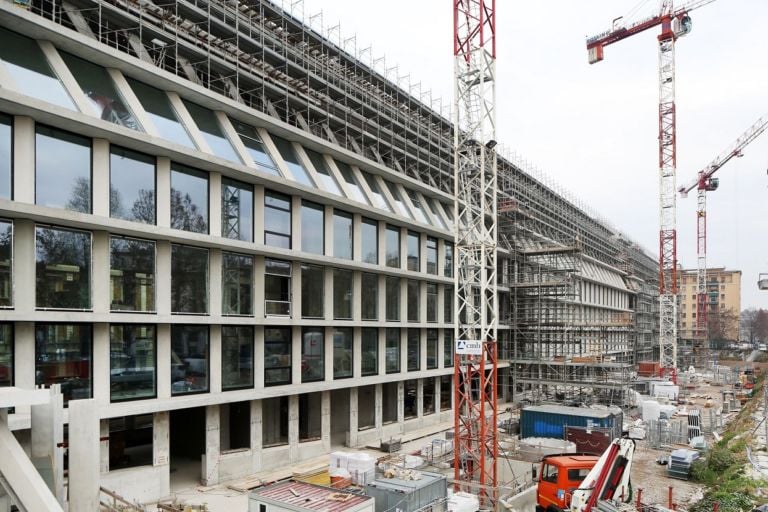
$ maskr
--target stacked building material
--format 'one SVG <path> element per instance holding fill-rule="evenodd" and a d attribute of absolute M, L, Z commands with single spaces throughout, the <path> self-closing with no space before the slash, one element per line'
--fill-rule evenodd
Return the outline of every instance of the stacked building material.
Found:
<path fill-rule="evenodd" d="M 671 452 L 669 459 L 667 471 L 668 471 L 668 477 L 689 480 L 692 465 L 694 461 L 698 459 L 700 455 L 697 450 L 679 449 Z"/>

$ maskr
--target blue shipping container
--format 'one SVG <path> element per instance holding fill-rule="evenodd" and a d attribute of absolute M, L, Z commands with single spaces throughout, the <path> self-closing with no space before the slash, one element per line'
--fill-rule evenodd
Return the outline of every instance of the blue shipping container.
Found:
<path fill-rule="evenodd" d="M 520 424 L 521 438 L 538 437 L 565 439 L 565 426 L 586 427 L 603 427 L 609 429 L 614 439 L 621 436 L 623 425 L 623 416 L 621 410 L 595 410 L 582 408 L 551 405 L 526 407 L 522 409 Z"/>

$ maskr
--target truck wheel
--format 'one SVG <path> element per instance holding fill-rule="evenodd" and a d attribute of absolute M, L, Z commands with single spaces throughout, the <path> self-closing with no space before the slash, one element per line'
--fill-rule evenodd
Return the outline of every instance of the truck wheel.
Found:
<path fill-rule="evenodd" d="M 546 510 L 546 512 L 564 512 L 560 508 L 553 505 L 549 505 Z"/>

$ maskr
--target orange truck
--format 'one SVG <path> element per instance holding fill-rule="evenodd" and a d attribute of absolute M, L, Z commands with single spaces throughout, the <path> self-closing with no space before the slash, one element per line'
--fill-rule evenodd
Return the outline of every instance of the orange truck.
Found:
<path fill-rule="evenodd" d="M 555 512 L 569 510 L 570 506 L 570 499 L 574 491 L 579 488 L 583 481 L 598 461 L 599 456 L 589 455 L 568 454 L 547 456 L 543 459 L 540 466 L 536 512 Z"/>

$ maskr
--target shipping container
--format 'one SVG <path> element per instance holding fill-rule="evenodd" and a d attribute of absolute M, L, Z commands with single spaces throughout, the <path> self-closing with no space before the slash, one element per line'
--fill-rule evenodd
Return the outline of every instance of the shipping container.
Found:
<path fill-rule="evenodd" d="M 601 427 L 609 429 L 612 439 L 621 437 L 623 425 L 623 415 L 620 409 L 616 408 L 602 410 L 554 405 L 542 405 L 522 408 L 520 421 L 521 429 L 521 438 L 536 437 L 547 437 L 561 439 L 565 439 L 565 426 L 584 427 Z"/>
<path fill-rule="evenodd" d="M 447 495 L 447 480 L 445 476 L 435 473 L 418 471 L 420 478 L 416 480 L 405 480 L 398 478 L 386 478 L 382 476 L 365 486 L 365 495 L 375 498 L 375 512 L 395 511 L 404 512 L 413 512 L 424 508 L 431 504 L 438 504 L 437 509 L 444 510 L 444 502 Z"/>

